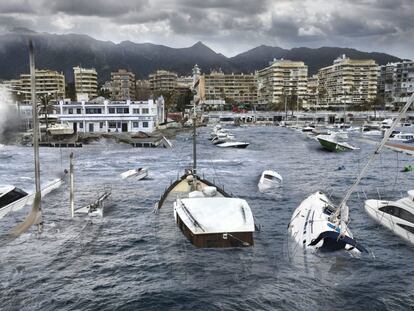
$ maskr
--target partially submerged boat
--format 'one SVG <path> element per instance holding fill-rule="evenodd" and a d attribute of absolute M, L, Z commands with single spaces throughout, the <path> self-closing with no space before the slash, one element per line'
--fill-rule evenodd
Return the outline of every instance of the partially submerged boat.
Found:
<path fill-rule="evenodd" d="M 337 152 L 353 150 L 360 149 L 358 148 L 353 146 L 346 142 L 342 141 L 341 142 L 335 134 L 331 134 L 329 135 L 320 135 L 316 136 L 316 138 L 321 145 L 323 147 L 328 150 L 333 152 Z"/>
<path fill-rule="evenodd" d="M 408 191 L 408 196 L 396 201 L 375 200 L 371 199 L 365 201 L 364 208 L 368 215 L 378 223 L 390 230 L 395 234 L 410 243 L 414 245 L 414 190 Z"/>
<path fill-rule="evenodd" d="M 196 131 L 196 104 L 194 101 L 193 128 L 193 159 L 192 168 L 186 170 L 184 174 L 167 188 L 156 204 L 157 211 L 166 204 L 171 204 L 173 208 L 175 222 L 182 232 L 195 247 L 239 247 L 254 246 L 253 233 L 255 229 L 253 214 L 248 204 L 245 200 L 233 197 L 222 188 L 207 180 L 197 174 Z"/>
<path fill-rule="evenodd" d="M 277 172 L 273 170 L 266 170 L 262 172 L 258 185 L 259 191 L 263 192 L 269 189 L 274 188 L 280 187 L 282 185 L 283 179 L 281 175 Z"/>
<path fill-rule="evenodd" d="M 127 171 L 120 174 L 121 178 L 124 179 L 133 177 L 139 180 L 146 178 L 148 175 L 148 170 L 145 168 L 139 168 L 135 169 L 132 169 Z"/>
<path fill-rule="evenodd" d="M 298 245 L 302 246 L 304 250 L 317 251 L 330 251 L 345 250 L 354 256 L 367 250 L 355 240 L 350 230 L 347 228 L 341 233 L 340 227 L 336 222 L 332 221 L 331 217 L 335 211 L 335 207 L 323 192 L 316 192 L 305 199 L 297 208 L 294 212 L 288 227 L 288 231 Z M 341 216 L 347 218 L 347 213 Z M 348 219 L 342 219 L 344 222 Z"/>

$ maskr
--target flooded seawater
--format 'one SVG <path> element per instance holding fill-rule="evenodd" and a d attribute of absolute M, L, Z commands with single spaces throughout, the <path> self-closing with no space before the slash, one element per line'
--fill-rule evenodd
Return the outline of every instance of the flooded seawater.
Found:
<path fill-rule="evenodd" d="M 154 205 L 167 186 L 191 164 L 191 136 L 186 132 L 175 137 L 173 149 L 140 149 L 104 141 L 77 149 L 41 148 L 42 183 L 52 180 L 68 165 L 70 151 L 75 153 L 75 169 L 76 207 L 91 203 L 105 187 L 111 186 L 113 196 L 106 206 L 104 219 L 90 219 L 83 216 L 70 217 L 68 183 L 47 196 L 43 201 L 44 232 L 39 236 L 34 228 L 13 241 L 0 245 L 0 310 L 281 310 L 406 310 L 414 308 L 414 248 L 368 218 L 363 209 L 364 197 L 400 199 L 413 185 L 414 172 L 400 173 L 403 166 L 414 162 L 413 158 L 386 150 L 378 157 L 349 203 L 351 221 L 349 226 L 357 240 L 370 250 L 370 254 L 355 258 L 339 254 L 306 254 L 288 239 L 287 227 L 293 212 L 303 199 L 317 190 L 324 190 L 338 203 L 375 147 L 356 138 L 350 140 L 362 150 L 336 154 L 323 151 L 317 142 L 294 130 L 276 127 L 241 127 L 229 129 L 237 138 L 251 143 L 247 149 L 219 149 L 206 140 L 212 128 L 200 128 L 198 139 L 198 172 L 235 195 L 248 201 L 261 231 L 254 234 L 255 247 L 226 249 L 198 249 L 192 246 L 175 225 L 172 206 L 165 206 L 157 213 L 153 213 Z M 13 184 L 27 190 L 33 190 L 33 151 L 29 147 L 2 146 L 0 154 L 13 156 L 0 158 L 0 184 Z M 277 170 L 284 178 L 283 186 L 271 193 L 261 194 L 257 188 L 260 172 L 269 168 Z M 25 208 L 0 220 L 3 236 L 18 222 L 23 220 L 29 209 Z M 150 179 L 145 180 L 121 179 L 119 174 L 134 167 L 148 167 Z"/>

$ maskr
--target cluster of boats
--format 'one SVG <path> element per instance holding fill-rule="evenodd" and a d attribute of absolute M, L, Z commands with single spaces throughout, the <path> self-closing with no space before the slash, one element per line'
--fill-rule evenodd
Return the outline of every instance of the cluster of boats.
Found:
<path fill-rule="evenodd" d="M 235 136 L 224 129 L 219 125 L 216 125 L 211 133 L 210 140 L 215 146 L 222 148 L 245 148 L 250 145 L 249 144 L 248 142 L 240 141 L 235 141 Z"/>

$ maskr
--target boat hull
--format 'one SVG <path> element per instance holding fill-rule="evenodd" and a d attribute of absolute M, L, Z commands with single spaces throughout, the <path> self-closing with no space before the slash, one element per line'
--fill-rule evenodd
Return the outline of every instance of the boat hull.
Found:
<path fill-rule="evenodd" d="M 219 233 L 197 234 L 193 233 L 185 224 L 177 214 L 176 219 L 177 225 L 181 231 L 186 237 L 195 247 L 202 248 L 217 248 L 240 247 L 248 247 L 254 245 L 253 234 L 252 232 L 235 232 Z"/>

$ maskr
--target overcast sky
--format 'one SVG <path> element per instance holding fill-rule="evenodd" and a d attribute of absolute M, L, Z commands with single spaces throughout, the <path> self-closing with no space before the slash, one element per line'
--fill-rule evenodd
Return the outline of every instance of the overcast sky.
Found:
<path fill-rule="evenodd" d="M 192 45 L 198 41 L 202 41 L 216 51 L 231 56 L 262 44 L 287 48 L 305 46 L 310 47 L 331 46 L 350 47 L 368 51 L 377 51 L 390 53 L 403 58 L 414 58 L 414 0 L 0 0 L 0 32 L 5 32 L 15 27 L 25 27 L 36 31 L 54 33 L 75 33 L 86 34 L 100 40 L 119 42 L 126 40 L 142 43 L 148 42 L 176 47 L 184 47 Z"/>

